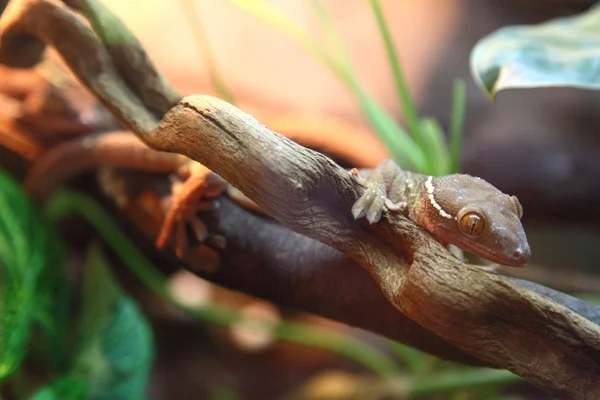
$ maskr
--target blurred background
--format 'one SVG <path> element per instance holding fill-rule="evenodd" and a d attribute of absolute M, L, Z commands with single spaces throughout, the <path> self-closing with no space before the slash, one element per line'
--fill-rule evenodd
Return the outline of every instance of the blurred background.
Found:
<path fill-rule="evenodd" d="M 554 88 L 505 91 L 492 102 L 475 84 L 469 70 L 469 54 L 478 40 L 504 26 L 535 23 L 583 12 L 595 2 L 590 0 L 381 0 L 381 5 L 397 49 L 409 89 L 421 115 L 435 117 L 446 132 L 450 125 L 453 81 L 461 77 L 466 85 L 462 171 L 485 179 L 507 193 L 517 195 L 525 210 L 523 220 L 533 252 L 532 264 L 523 270 L 505 269 L 501 272 L 528 279 L 565 292 L 596 296 L 600 290 L 599 262 L 600 258 L 600 125 L 600 93 L 593 91 Z M 151 374 L 148 399 L 275 399 L 284 398 L 361 399 L 406 398 L 410 386 L 419 379 L 450 383 L 440 389 L 430 387 L 412 397 L 436 399 L 545 399 L 551 397 L 510 375 L 478 378 L 474 369 L 455 365 L 402 346 L 391 349 L 387 339 L 325 319 L 286 308 L 211 284 L 182 269 L 169 277 L 169 288 L 177 300 L 192 307 L 218 304 L 273 324 L 284 320 L 330 330 L 359 339 L 390 356 L 401 370 L 397 380 L 380 379 L 368 368 L 328 349 L 279 341 L 266 331 L 236 324 L 217 326 L 170 309 L 151 318 L 156 354 Z M 364 135 L 370 135 L 371 127 L 351 93 L 332 73 L 288 36 L 230 1 L 106 0 L 102 1 L 132 30 L 161 72 L 183 94 L 203 93 L 216 95 L 202 49 L 210 48 L 219 73 L 241 109 L 253 113 L 296 112 L 339 119 L 361 128 Z M 396 120 L 404 121 L 382 39 L 367 0 L 326 0 L 322 2 L 345 43 L 360 82 Z M 272 0 L 268 1 L 318 41 L 327 41 L 327 35 L 307 0 Z M 372 148 L 382 159 L 387 155 L 383 144 Z M 197 28 L 201 30 L 205 43 L 198 44 Z M 412 359 L 419 370 L 410 369 Z"/>

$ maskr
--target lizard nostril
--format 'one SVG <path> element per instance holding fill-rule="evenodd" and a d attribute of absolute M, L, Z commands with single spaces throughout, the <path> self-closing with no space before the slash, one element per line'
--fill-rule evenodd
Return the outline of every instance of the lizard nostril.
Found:
<path fill-rule="evenodd" d="M 519 245 L 515 248 L 513 248 L 512 259 L 512 260 L 515 264 L 516 265 L 523 265 L 529 260 L 531 256 L 531 252 L 528 243 L 524 243 Z"/>
<path fill-rule="evenodd" d="M 516 259 L 520 259 L 523 255 L 524 254 L 520 251 L 515 251 L 513 254 L 513 258 Z"/>

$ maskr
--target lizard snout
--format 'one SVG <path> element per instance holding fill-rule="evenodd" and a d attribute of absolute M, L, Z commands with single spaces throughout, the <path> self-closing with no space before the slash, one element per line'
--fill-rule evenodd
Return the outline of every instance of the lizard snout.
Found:
<path fill-rule="evenodd" d="M 531 250 L 529 244 L 526 242 L 522 243 L 516 248 L 511 256 L 511 261 L 516 265 L 522 265 L 526 263 L 530 259 L 531 255 Z"/>

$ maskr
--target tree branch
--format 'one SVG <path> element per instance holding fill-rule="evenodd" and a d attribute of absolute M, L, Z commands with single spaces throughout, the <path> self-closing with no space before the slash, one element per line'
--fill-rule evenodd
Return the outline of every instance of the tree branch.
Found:
<path fill-rule="evenodd" d="M 389 301 L 403 314 L 462 350 L 492 364 L 506 368 L 557 393 L 568 394 L 576 393 L 597 396 L 600 392 L 597 382 L 600 371 L 600 327 L 568 308 L 500 277 L 458 262 L 444 247 L 421 229 L 400 214 L 386 214 L 379 224 L 372 226 L 352 220 L 350 210 L 361 190 L 348 173 L 323 155 L 302 147 L 273 132 L 236 108 L 224 102 L 205 96 L 191 96 L 185 98 L 165 116 L 159 128 L 152 136 L 165 149 L 183 154 L 204 164 L 246 194 L 286 227 L 333 247 L 349 256 L 369 272 Z M 532 370 L 532 361 L 539 367 Z"/>

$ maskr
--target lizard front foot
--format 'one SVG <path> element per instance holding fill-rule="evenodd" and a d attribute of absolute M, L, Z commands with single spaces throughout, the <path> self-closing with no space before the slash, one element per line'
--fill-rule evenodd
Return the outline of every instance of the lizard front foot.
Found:
<path fill-rule="evenodd" d="M 351 173 L 357 180 L 359 184 L 365 187 L 366 189 L 362 196 L 356 201 L 352 208 L 352 214 L 355 220 L 366 216 L 367 221 L 371 224 L 377 223 L 381 218 L 384 207 L 390 210 L 403 213 L 406 211 L 407 203 L 403 201 L 398 203 L 393 203 L 387 196 L 385 188 L 377 182 L 373 181 L 370 182 L 364 179 L 359 176 L 357 170 L 353 169 Z"/>
<path fill-rule="evenodd" d="M 226 185 L 224 180 L 202 165 L 196 163 L 185 166 L 179 173 L 188 179 L 183 182 L 173 182 L 173 197 L 156 242 L 157 248 L 164 248 L 173 240 L 175 255 L 180 258 L 185 258 L 190 245 L 187 236 L 187 225 L 191 227 L 197 241 L 202 244 L 209 234 L 203 222 L 196 217 L 196 212 L 210 209 L 214 206 L 213 199 L 222 193 Z"/>

